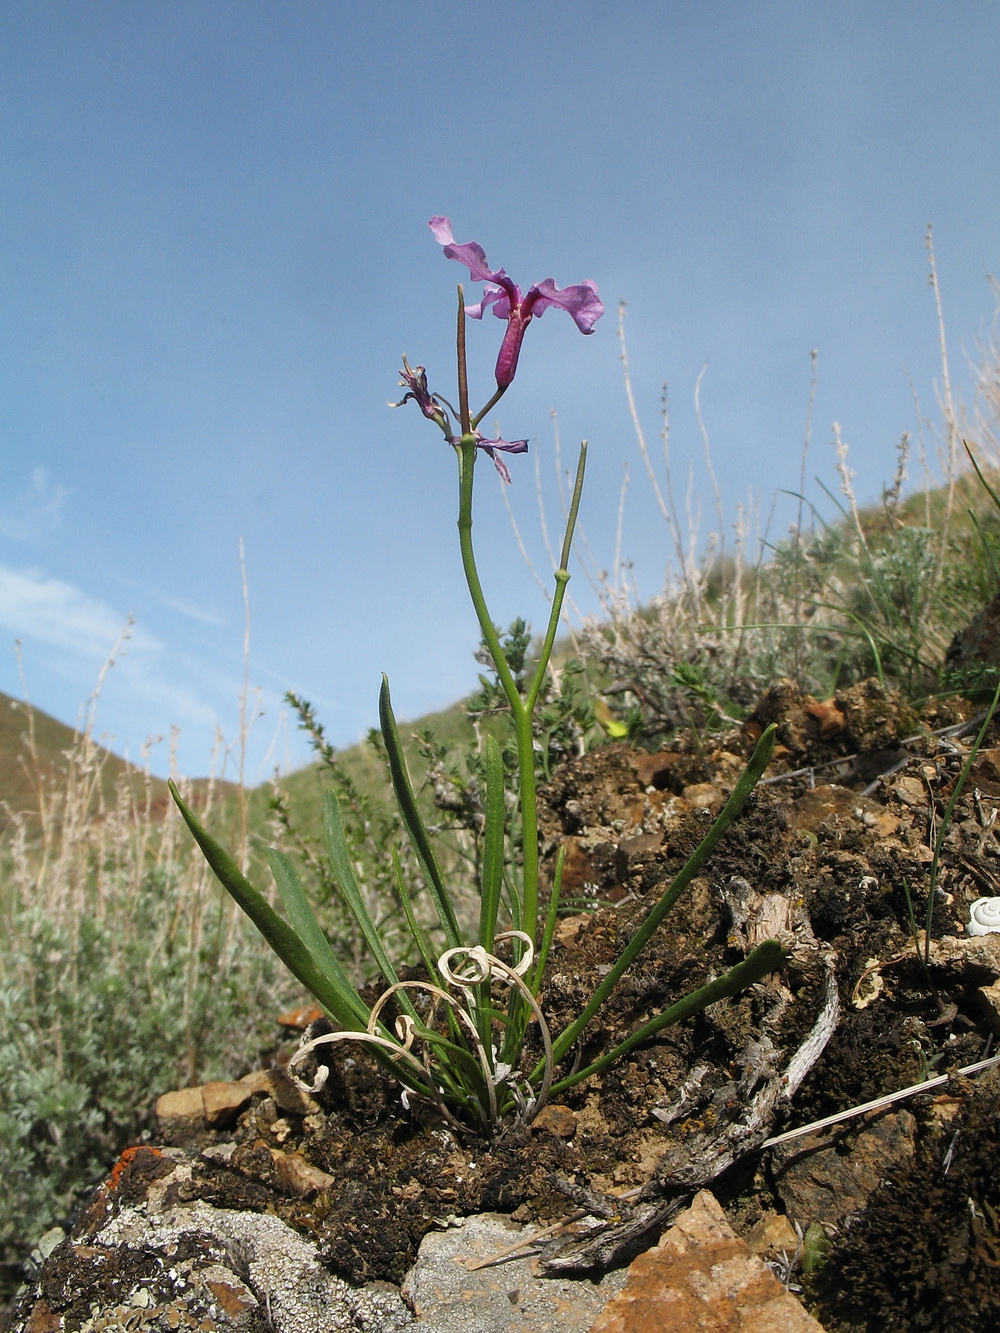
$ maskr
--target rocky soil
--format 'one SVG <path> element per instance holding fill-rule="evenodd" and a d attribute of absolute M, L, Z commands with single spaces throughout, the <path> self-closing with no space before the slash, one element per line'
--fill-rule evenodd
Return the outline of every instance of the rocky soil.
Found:
<path fill-rule="evenodd" d="M 160 1099 L 158 1136 L 123 1160 L 67 1238 L 56 1236 L 7 1323 L 17 1333 L 133 1328 L 282 1327 L 258 1302 L 222 1325 L 177 1299 L 162 1269 L 149 1268 L 147 1311 L 100 1322 L 150 1255 L 120 1221 L 185 1204 L 243 1215 L 252 1235 L 225 1244 L 262 1245 L 253 1228 L 279 1224 L 312 1244 L 328 1281 L 399 1286 L 424 1236 L 466 1216 L 493 1213 L 549 1231 L 540 1268 L 561 1281 L 624 1266 L 649 1246 L 707 1184 L 729 1220 L 830 1333 L 932 1329 L 952 1333 L 1000 1327 L 1000 1073 L 993 1069 L 939 1081 L 928 1091 L 774 1146 L 774 1135 L 986 1059 L 1000 1030 L 1000 934 L 971 938 L 966 929 L 973 900 L 1000 897 L 1000 728 L 986 739 L 945 826 L 941 824 L 973 741 L 968 703 L 935 704 L 919 715 L 870 681 L 821 703 L 780 681 L 741 728 L 721 739 L 693 737 L 655 756 L 611 744 L 559 769 L 545 794 L 543 826 L 549 864 L 560 842 L 567 846 L 563 916 L 547 973 L 542 1002 L 554 1032 L 567 1025 L 706 830 L 766 724 L 777 722 L 779 745 L 767 778 L 586 1037 L 587 1062 L 676 998 L 718 974 L 760 939 L 777 935 L 789 948 L 784 969 L 742 996 L 659 1035 L 616 1067 L 561 1096 L 532 1124 L 486 1144 L 408 1111 L 357 1048 L 327 1047 L 332 1076 L 316 1098 L 302 1094 L 279 1070 Z M 402 1328 L 408 1317 L 392 1286 L 345 1298 L 349 1328 Z M 915 944 L 908 903 L 921 929 L 938 851 L 928 962 Z"/>

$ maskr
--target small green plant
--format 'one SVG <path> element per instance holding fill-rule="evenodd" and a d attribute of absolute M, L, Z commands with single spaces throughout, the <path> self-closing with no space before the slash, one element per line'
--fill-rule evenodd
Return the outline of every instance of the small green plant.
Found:
<path fill-rule="evenodd" d="M 401 406 L 411 400 L 440 430 L 458 459 L 460 556 L 492 677 L 483 679 L 484 706 L 503 702 L 511 731 L 515 793 L 508 800 L 505 760 L 497 736 L 484 727 L 479 784 L 482 818 L 477 859 L 479 920 L 464 931 L 410 779 L 385 677 L 379 699 L 380 727 L 399 815 L 437 919 L 433 937 L 417 917 L 415 891 L 395 849 L 391 854 L 397 896 L 426 974 L 422 980 L 402 980 L 360 884 L 337 790 L 328 792 L 323 811 L 330 874 L 387 986 L 373 1006 L 363 1000 L 319 925 L 294 865 L 277 849 L 267 853 L 285 915 L 280 915 L 202 825 L 174 787 L 173 796 L 217 877 L 297 978 L 310 990 L 340 1029 L 300 1047 L 293 1065 L 325 1043 L 362 1042 L 411 1097 L 430 1102 L 453 1127 L 491 1134 L 512 1120 L 531 1121 L 552 1091 L 565 1090 L 616 1060 L 655 1032 L 747 987 L 781 964 L 784 954 L 776 940 L 765 941 L 729 972 L 681 999 L 591 1064 L 560 1071 L 593 1018 L 741 810 L 772 756 L 774 728 L 766 730 L 736 787 L 706 837 L 650 911 L 578 1017 L 556 1036 L 550 1034 L 542 1005 L 543 976 L 557 917 L 563 858 L 558 856 L 548 908 L 541 921 L 537 801 L 538 745 L 541 732 L 544 773 L 553 744 L 565 744 L 568 723 L 582 724 L 581 703 L 566 686 L 546 694 L 546 681 L 569 576 L 569 557 L 582 494 L 587 448 L 582 444 L 548 620 L 533 669 L 527 670 L 528 630 L 522 621 L 503 639 L 489 613 L 472 541 L 474 472 L 480 453 L 490 457 L 505 483 L 511 476 L 502 454 L 525 452 L 527 440 L 485 439 L 479 425 L 512 384 L 527 326 L 550 306 L 566 309 L 582 332 L 589 335 L 604 309 L 593 282 L 558 289 L 550 278 L 522 293 L 502 269 L 493 271 L 478 243 L 454 244 L 449 220 L 438 216 L 429 223 L 446 256 L 467 266 L 473 280 L 486 284 L 481 302 L 468 308 L 458 287 L 458 408 L 428 388 L 426 371 L 403 360 Z M 470 412 L 466 364 L 466 318 L 481 319 L 490 307 L 506 325 L 496 365 L 496 390 L 477 414 Z M 329 1072 L 322 1066 L 312 1087 L 317 1090 Z"/>

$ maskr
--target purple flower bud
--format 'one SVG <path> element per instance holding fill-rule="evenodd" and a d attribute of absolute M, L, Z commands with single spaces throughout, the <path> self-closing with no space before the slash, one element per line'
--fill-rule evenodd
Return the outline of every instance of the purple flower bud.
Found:
<path fill-rule="evenodd" d="M 444 428 L 448 427 L 447 417 L 436 396 L 431 394 L 428 389 L 426 371 L 422 365 L 415 369 L 411 368 L 405 355 L 403 355 L 403 368 L 400 372 L 400 386 L 409 390 L 398 403 L 391 403 L 390 406 L 400 407 L 410 400 L 415 401 L 425 416 Z"/>
<path fill-rule="evenodd" d="M 539 316 L 551 305 L 567 310 L 583 334 L 592 334 L 594 323 L 605 312 L 596 285 L 589 280 L 560 290 L 550 277 L 532 286 L 524 296 L 503 269 L 492 271 L 482 247 L 476 241 L 458 245 L 454 241 L 450 219 L 436 215 L 428 224 L 435 238 L 443 247 L 445 256 L 463 263 L 469 270 L 472 280 L 487 283 L 480 303 L 466 307 L 467 315 L 478 320 L 491 305 L 494 315 L 509 322 L 501 346 L 495 371 L 498 387 L 506 388 L 514 378 L 523 337 L 532 318 Z"/>

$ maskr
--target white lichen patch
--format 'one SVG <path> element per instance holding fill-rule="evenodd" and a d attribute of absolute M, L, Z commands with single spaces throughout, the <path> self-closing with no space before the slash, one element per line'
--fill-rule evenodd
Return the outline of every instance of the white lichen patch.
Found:
<path fill-rule="evenodd" d="M 385 1287 L 356 1289 L 324 1269 L 315 1246 L 275 1216 L 218 1209 L 200 1201 L 150 1215 L 133 1208 L 124 1209 L 93 1238 L 92 1245 L 153 1251 L 190 1286 L 190 1296 L 184 1304 L 207 1311 L 206 1329 L 238 1329 L 246 1312 L 263 1306 L 276 1333 L 332 1333 L 336 1330 L 389 1333 L 404 1329 L 413 1319 L 395 1289 Z M 140 1319 L 137 1327 L 168 1327 L 158 1321 L 164 1311 L 156 1311 L 157 1324 L 141 1321 L 154 1311 L 132 1305 L 129 1314 Z M 194 1243 L 200 1253 L 194 1258 L 177 1259 L 181 1242 L 186 1256 Z M 131 1304 L 131 1292 L 122 1304 Z"/>

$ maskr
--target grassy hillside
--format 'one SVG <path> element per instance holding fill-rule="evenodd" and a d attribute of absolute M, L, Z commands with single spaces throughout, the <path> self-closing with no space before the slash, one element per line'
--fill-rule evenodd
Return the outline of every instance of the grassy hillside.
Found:
<path fill-rule="evenodd" d="M 42 711 L 0 692 L 0 824 L 13 814 L 38 812 L 46 789 L 59 782 L 68 771 L 69 758 L 82 740 L 79 732 Z M 90 742 L 93 752 L 91 757 L 98 780 L 94 793 L 95 811 L 107 807 L 114 801 L 116 790 L 123 781 L 128 783 L 137 801 L 145 798 L 146 778 L 141 771 L 94 742 Z M 160 804 L 167 794 L 165 781 L 150 779 L 150 796 Z"/>

